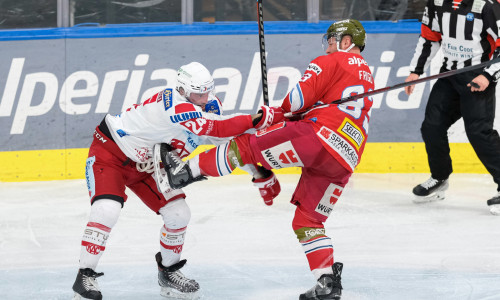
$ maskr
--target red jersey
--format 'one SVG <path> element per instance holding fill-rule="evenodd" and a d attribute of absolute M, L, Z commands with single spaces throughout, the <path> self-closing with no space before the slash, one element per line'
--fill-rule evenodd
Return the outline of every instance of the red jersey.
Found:
<path fill-rule="evenodd" d="M 337 51 L 331 54 L 318 57 L 311 62 L 298 84 L 291 90 L 283 101 L 282 108 L 287 112 L 307 112 L 302 120 L 311 123 L 324 147 L 348 170 L 353 171 L 359 162 L 364 149 L 368 133 L 368 127 L 373 99 L 369 97 L 362 98 L 341 104 L 315 107 L 324 104 L 346 97 L 371 91 L 374 89 L 373 77 L 367 63 L 361 55 Z"/>

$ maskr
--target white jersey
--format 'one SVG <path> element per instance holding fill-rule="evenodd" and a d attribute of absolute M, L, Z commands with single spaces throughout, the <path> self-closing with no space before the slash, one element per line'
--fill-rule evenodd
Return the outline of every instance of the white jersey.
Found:
<path fill-rule="evenodd" d="M 250 115 L 236 114 L 225 116 L 217 115 L 217 111 L 221 113 L 221 102 L 214 94 L 210 93 L 208 102 L 213 104 L 205 107 L 209 111 L 208 107 L 215 108 L 214 112 L 204 112 L 201 108 L 189 102 L 175 90 L 168 88 L 146 100 L 141 104 L 137 104 L 118 115 L 107 115 L 105 121 L 114 140 L 124 154 L 132 160 L 139 163 L 144 162 L 151 158 L 154 145 L 158 143 L 167 143 L 176 149 L 181 158 L 186 157 L 199 145 L 216 143 L 221 141 L 210 137 L 221 138 L 230 138 L 243 132 L 253 127 Z"/>

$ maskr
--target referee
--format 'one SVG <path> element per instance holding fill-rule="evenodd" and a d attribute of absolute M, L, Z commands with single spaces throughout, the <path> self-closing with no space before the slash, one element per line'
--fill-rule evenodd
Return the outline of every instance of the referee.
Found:
<path fill-rule="evenodd" d="M 414 202 L 419 203 L 444 199 L 444 193 L 448 186 L 448 179 L 453 170 L 447 132 L 451 125 L 463 117 L 466 134 L 477 155 L 498 186 L 496 195 L 487 201 L 491 214 L 500 215 L 500 136 L 492 127 L 495 116 L 495 94 L 496 82 L 500 75 L 500 62 L 483 69 L 479 69 L 449 77 L 438 79 L 432 88 L 425 111 L 425 117 L 421 127 L 421 132 L 426 148 L 431 175 L 427 181 L 416 186 L 413 191 L 416 197 Z M 405 81 L 415 81 L 429 66 L 437 51 L 441 48 L 443 56 L 440 72 L 476 65 L 498 56 L 500 44 L 499 32 L 500 18 L 500 3 L 495 0 L 428 0 L 422 20 L 421 33 L 410 67 L 410 74 Z M 409 96 L 413 91 L 414 85 L 405 87 L 405 91 Z"/>

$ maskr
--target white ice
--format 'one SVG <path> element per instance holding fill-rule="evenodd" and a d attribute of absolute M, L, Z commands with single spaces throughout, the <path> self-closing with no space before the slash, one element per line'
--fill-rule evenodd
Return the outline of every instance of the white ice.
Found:
<path fill-rule="evenodd" d="M 344 299 L 500 299 L 500 217 L 489 215 L 486 200 L 497 192 L 489 175 L 452 174 L 446 201 L 417 205 L 412 203 L 411 189 L 414 185 L 427 179 L 427 174 L 355 174 L 326 224 L 327 233 L 333 239 L 336 260 L 344 263 L 343 279 Z M 298 175 L 279 175 L 283 191 L 271 207 L 265 206 L 247 175 L 214 178 L 185 188 L 192 213 L 183 255 L 188 261 L 184 273 L 200 282 L 204 299 L 235 299 L 239 300 L 262 299 L 295 299 L 315 283 L 302 250 L 291 228 L 294 206 L 288 203 L 298 179 Z M 77 272 L 81 238 L 90 208 L 85 182 L 80 180 L 45 182 L 0 183 L 0 299 L 71 299 L 73 294 L 71 288 Z M 154 255 L 159 249 L 158 235 L 162 222 L 160 217 L 153 213 L 133 194 L 129 193 L 129 198 L 113 231 L 97 270 L 106 274 L 98 279 L 105 299 L 166 299 L 159 295 Z"/>

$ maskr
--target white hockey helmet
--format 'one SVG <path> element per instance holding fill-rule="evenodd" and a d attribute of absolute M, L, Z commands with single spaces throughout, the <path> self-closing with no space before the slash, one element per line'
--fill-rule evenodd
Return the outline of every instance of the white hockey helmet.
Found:
<path fill-rule="evenodd" d="M 214 81 L 210 73 L 207 68 L 200 63 L 196 62 L 192 62 L 188 64 L 181 66 L 178 71 L 177 76 L 177 89 L 182 88 L 184 91 L 184 95 L 189 101 L 190 94 L 193 93 L 203 94 L 214 90 Z"/>

